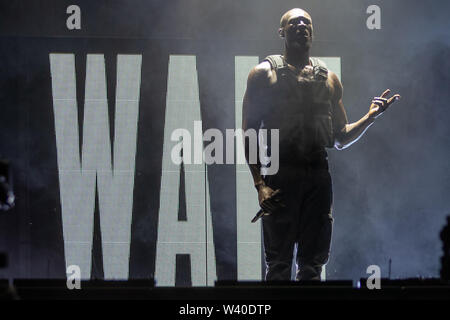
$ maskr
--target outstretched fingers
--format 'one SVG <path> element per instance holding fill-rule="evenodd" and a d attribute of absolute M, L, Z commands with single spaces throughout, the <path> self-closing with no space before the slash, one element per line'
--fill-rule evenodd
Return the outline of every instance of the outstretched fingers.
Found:
<path fill-rule="evenodd" d="M 399 100 L 401 97 L 399 94 L 396 94 L 388 100 L 388 104 L 390 105 L 391 104 L 395 101 Z"/>
<path fill-rule="evenodd" d="M 388 99 L 387 97 L 391 91 L 392 90 L 388 89 L 384 91 L 380 97 L 374 97 L 372 101 L 372 103 L 376 105 L 383 111 L 387 109 L 391 104 L 401 98 L 402 97 L 398 94 L 395 94 L 395 95 Z"/>
<path fill-rule="evenodd" d="M 382 93 L 381 98 L 383 98 L 387 97 L 387 95 L 392 91 L 389 89 L 387 89 Z"/>

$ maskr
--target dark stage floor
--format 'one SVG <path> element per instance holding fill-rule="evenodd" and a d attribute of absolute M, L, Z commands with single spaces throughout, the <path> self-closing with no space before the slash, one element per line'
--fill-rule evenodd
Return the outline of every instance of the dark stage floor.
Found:
<path fill-rule="evenodd" d="M 26 300 L 100 300 L 106 299 L 163 300 L 195 301 L 206 300 L 238 300 L 242 301 L 283 300 L 325 301 L 338 300 L 390 300 L 403 301 L 426 300 L 450 300 L 450 284 L 437 279 L 419 279 L 393 280 L 381 279 L 381 289 L 367 289 L 365 285 L 366 280 L 361 278 L 361 285 L 348 281 L 307 282 L 303 283 L 295 282 L 251 282 L 221 281 L 216 283 L 215 287 L 162 287 L 154 286 L 153 280 L 105 281 L 81 281 L 81 289 L 68 290 L 65 280 L 15 280 L 11 282 L 1 279 L 0 284 L 3 299 L 16 298 Z"/>

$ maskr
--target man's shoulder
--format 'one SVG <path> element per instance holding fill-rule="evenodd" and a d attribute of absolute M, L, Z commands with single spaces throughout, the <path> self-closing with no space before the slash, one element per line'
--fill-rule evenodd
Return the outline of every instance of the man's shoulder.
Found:
<path fill-rule="evenodd" d="M 340 81 L 337 75 L 332 71 L 328 69 L 328 78 L 333 81 L 337 81 L 341 82 Z"/>
<path fill-rule="evenodd" d="M 265 60 L 260 63 L 252 68 L 250 72 L 250 75 L 256 78 L 265 77 L 269 76 L 272 70 L 272 66 L 271 65 L 268 61 Z"/>
<path fill-rule="evenodd" d="M 249 74 L 248 79 L 248 84 L 251 85 L 268 85 L 272 82 L 273 74 L 273 70 L 271 64 L 267 61 L 265 60 L 260 63 L 252 68 Z"/>
<path fill-rule="evenodd" d="M 336 74 L 330 70 L 328 70 L 328 81 L 329 85 L 331 88 L 332 92 L 333 100 L 337 101 L 341 99 L 342 97 L 343 92 L 343 88 L 342 84 L 340 80 Z"/>

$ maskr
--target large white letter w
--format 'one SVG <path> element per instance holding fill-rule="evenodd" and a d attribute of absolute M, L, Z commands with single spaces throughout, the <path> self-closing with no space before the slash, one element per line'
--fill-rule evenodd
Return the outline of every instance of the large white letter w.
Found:
<path fill-rule="evenodd" d="M 87 59 L 83 129 L 82 156 L 80 161 L 74 54 L 50 54 L 50 65 L 51 71 L 58 165 L 66 266 L 79 265 L 84 278 L 90 278 L 93 231 L 93 217 L 95 202 L 95 189 L 97 180 L 104 270 L 105 278 L 128 279 L 129 253 L 135 164 L 136 140 L 142 55 L 117 55 L 117 71 L 113 169 L 111 161 L 111 147 L 106 86 L 104 56 L 100 54 L 87 54 Z"/>

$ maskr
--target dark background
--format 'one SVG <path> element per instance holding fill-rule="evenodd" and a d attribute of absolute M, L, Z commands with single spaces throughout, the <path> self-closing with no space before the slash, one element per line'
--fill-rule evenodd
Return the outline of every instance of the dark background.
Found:
<path fill-rule="evenodd" d="M 438 276 L 441 251 L 439 233 L 450 210 L 450 160 L 449 92 L 450 42 L 449 1 L 387 1 L 325 0 L 291 1 L 248 0 L 234 1 L 216 0 L 124 1 L 12 1 L 0 0 L 0 157 L 12 160 L 17 206 L 9 213 L 0 215 L 0 250 L 9 253 L 10 267 L 0 271 L 0 277 L 65 278 L 65 268 L 49 60 L 49 52 L 76 53 L 78 112 L 83 113 L 83 83 L 87 53 L 105 53 L 109 101 L 114 101 L 115 59 L 118 53 L 142 54 L 143 61 L 137 149 L 130 265 L 130 278 L 147 278 L 153 275 L 160 182 L 168 59 L 170 54 L 196 54 L 204 128 L 234 128 L 234 56 L 239 55 L 263 56 L 281 52 L 282 43 L 277 34 L 279 19 L 284 12 L 294 7 L 304 8 L 312 15 L 315 34 L 312 56 L 341 56 L 344 102 L 350 121 L 356 121 L 367 112 L 370 99 L 388 88 L 402 95 L 402 99 L 377 120 L 364 137 L 349 149 L 329 152 L 334 186 L 334 231 L 331 257 L 327 269 L 328 279 L 357 279 L 365 275 L 366 267 L 374 263 L 381 267 L 383 277 L 388 275 L 388 261 L 392 259 L 392 278 Z M 219 280 L 236 278 L 235 168 L 230 165 L 212 165 L 208 167 L 218 275 Z M 66 7 L 75 3 L 81 7 L 81 30 L 66 30 Z M 368 30 L 366 9 L 371 3 L 381 7 L 381 30 Z M 94 238 L 93 277 L 102 277 L 100 239 Z M 114 117 L 114 103 L 110 103 L 110 117 Z"/>

